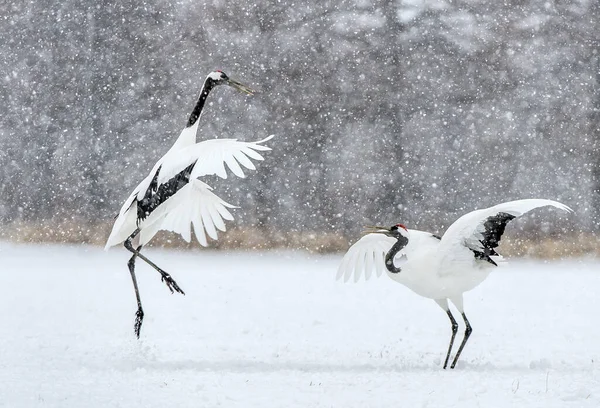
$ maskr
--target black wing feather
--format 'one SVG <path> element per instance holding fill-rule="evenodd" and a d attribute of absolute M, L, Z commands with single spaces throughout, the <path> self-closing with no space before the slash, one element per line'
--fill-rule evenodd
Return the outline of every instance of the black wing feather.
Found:
<path fill-rule="evenodd" d="M 484 230 L 482 233 L 483 238 L 480 240 L 483 250 L 479 250 L 470 248 L 473 252 L 476 259 L 480 259 L 489 262 L 496 266 L 498 265 L 489 257 L 498 255 L 495 249 L 499 244 L 508 222 L 517 217 L 515 216 L 504 212 L 500 212 L 495 215 L 488 217 L 483 224 Z"/>
<path fill-rule="evenodd" d="M 144 220 L 147 217 L 159 206 L 175 194 L 182 188 L 189 183 L 191 173 L 197 161 L 188 166 L 165 183 L 158 185 L 158 177 L 161 167 L 158 168 L 142 200 L 138 201 L 137 210 L 137 217 L 138 221 Z"/>

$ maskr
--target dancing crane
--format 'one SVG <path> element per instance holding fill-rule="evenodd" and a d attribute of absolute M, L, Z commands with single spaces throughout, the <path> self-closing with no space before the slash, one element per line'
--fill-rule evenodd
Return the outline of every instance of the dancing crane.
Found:
<path fill-rule="evenodd" d="M 463 306 L 463 293 L 473 289 L 485 280 L 500 258 L 496 250 L 508 222 L 536 208 L 550 206 L 572 213 L 570 208 L 556 201 L 541 199 L 525 199 L 500 204 L 489 208 L 477 210 L 463 215 L 450 226 L 442 237 L 427 232 L 409 229 L 400 223 L 390 227 L 367 227 L 366 234 L 352 246 L 344 256 L 337 273 L 337 279 L 344 277 L 345 282 L 353 275 L 356 282 L 363 272 L 367 280 L 374 270 L 379 277 L 385 269 L 392 279 L 406 286 L 418 295 L 432 299 L 446 312 L 451 322 L 452 332 L 443 368 L 447 367 L 458 328 L 458 324 L 450 310 L 448 300 L 453 303 L 462 316 L 466 327 L 465 334 L 451 365 L 454 368 L 472 331 Z"/>
<path fill-rule="evenodd" d="M 167 152 L 154 166 L 146 178 L 135 188 L 122 207 L 116 219 L 111 233 L 107 241 L 105 249 L 121 243 L 133 254 L 128 263 L 138 306 L 134 326 L 135 335 L 139 338 L 144 315 L 135 272 L 135 261 L 138 257 L 160 273 L 161 279 L 172 293 L 185 294 L 172 277 L 141 253 L 142 247 L 148 243 L 160 229 L 179 233 L 189 243 L 191 238 L 191 224 L 198 242 L 204 246 L 208 245 L 206 234 L 215 241 L 218 237 L 217 230 L 225 231 L 225 220 L 234 220 L 228 208 L 236 208 L 213 193 L 210 186 L 198 179 L 203 176 L 212 175 L 227 179 L 226 163 L 233 174 L 242 178 L 246 176 L 240 165 L 255 171 L 255 166 L 250 159 L 264 160 L 258 151 L 272 150 L 261 144 L 273 138 L 271 136 L 256 142 L 243 142 L 232 139 L 218 139 L 195 142 L 199 118 L 209 93 L 218 85 L 228 85 L 250 96 L 254 91 L 220 71 L 214 71 L 207 76 L 197 101 L 182 132 L 171 148 Z"/>

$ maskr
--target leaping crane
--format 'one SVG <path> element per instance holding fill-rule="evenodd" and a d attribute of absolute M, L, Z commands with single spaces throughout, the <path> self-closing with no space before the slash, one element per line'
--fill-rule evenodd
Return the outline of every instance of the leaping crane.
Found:
<path fill-rule="evenodd" d="M 508 222 L 538 207 L 551 206 L 572 213 L 570 208 L 556 201 L 541 199 L 525 199 L 500 204 L 489 208 L 477 210 L 463 215 L 450 226 L 441 238 L 429 232 L 407 229 L 403 224 L 397 224 L 390 227 L 367 227 L 367 234 L 350 247 L 338 268 L 337 279 L 344 277 L 345 282 L 353 275 L 356 282 L 363 272 L 367 280 L 374 270 L 379 277 L 385 269 L 392 279 L 406 286 L 417 294 L 434 300 L 447 314 L 451 323 L 452 333 L 443 368 L 447 367 L 458 328 L 458 324 L 450 310 L 448 301 L 452 302 L 461 314 L 466 326 L 465 334 L 452 363 L 450 368 L 454 368 L 472 331 L 463 306 L 463 293 L 473 289 L 486 279 L 500 257 L 496 250 Z M 396 264 L 403 259 L 403 264 Z"/>
<path fill-rule="evenodd" d="M 225 231 L 225 220 L 234 220 L 228 208 L 236 208 L 213 193 L 210 186 L 198 179 L 203 176 L 212 175 L 227 178 L 226 164 L 232 173 L 241 178 L 245 177 L 242 167 L 253 170 L 257 169 L 251 160 L 264 160 L 259 151 L 272 150 L 262 145 L 274 136 L 255 142 L 243 142 L 232 139 L 218 139 L 195 142 L 199 118 L 209 94 L 217 85 L 228 85 L 245 94 L 252 95 L 254 91 L 237 81 L 230 78 L 222 71 L 214 71 L 207 76 L 198 99 L 180 136 L 163 157 L 159 159 L 148 175 L 133 191 L 120 210 L 104 249 L 122 243 L 133 254 L 128 263 L 138 306 L 134 327 L 135 334 L 139 338 L 144 315 L 135 272 L 135 262 L 138 257 L 160 273 L 161 277 L 171 292 L 185 294 L 172 277 L 141 253 L 142 247 L 148 243 L 159 230 L 172 231 L 181 235 L 185 241 L 190 242 L 192 224 L 196 238 L 201 245 L 208 246 L 206 234 L 215 241 L 218 237 L 217 230 Z"/>

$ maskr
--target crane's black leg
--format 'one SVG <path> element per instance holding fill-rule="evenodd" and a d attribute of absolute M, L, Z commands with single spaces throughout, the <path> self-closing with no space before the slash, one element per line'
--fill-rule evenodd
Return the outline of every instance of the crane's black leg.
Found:
<path fill-rule="evenodd" d="M 449 318 L 451 322 L 452 328 L 452 334 L 449 345 L 446 358 L 444 364 L 443 368 L 446 370 L 449 359 L 453 345 L 458 329 L 458 325 L 450 310 L 448 308 L 446 311 Z M 451 368 L 455 368 L 453 364 Z"/>
<path fill-rule="evenodd" d="M 465 334 L 463 339 L 451 366 L 452 370 L 454 368 L 463 349 L 466 343 L 472 332 L 472 328 L 465 314 L 466 313 L 462 313 L 462 316 L 465 322 L 466 326 Z"/>
<path fill-rule="evenodd" d="M 136 297 L 138 308 L 134 325 L 134 331 L 138 339 L 139 338 L 144 314 L 142 307 L 137 281 L 134 269 L 135 269 L 135 260 L 137 256 L 135 252 L 128 262 L 128 267 L 131 275 Z"/>
<path fill-rule="evenodd" d="M 146 257 L 140 253 L 142 246 L 139 246 L 136 250 L 132 245 L 132 241 L 137 235 L 140 231 L 139 229 L 136 229 L 132 235 L 130 235 L 124 243 L 125 248 L 144 261 L 151 266 L 161 274 L 161 279 L 167 286 L 172 293 L 176 292 L 186 295 L 183 291 L 169 274 L 160 268 Z"/>

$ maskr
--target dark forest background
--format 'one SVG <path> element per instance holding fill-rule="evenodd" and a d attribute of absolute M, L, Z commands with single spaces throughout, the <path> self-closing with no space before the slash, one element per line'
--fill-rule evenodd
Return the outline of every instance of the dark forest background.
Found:
<path fill-rule="evenodd" d="M 355 239 L 364 224 L 402 222 L 411 227 L 441 232 L 461 213 L 512 199 L 535 197 L 556 199 L 574 208 L 576 215 L 560 219 L 557 214 L 529 217 L 521 226 L 539 230 L 595 233 L 600 230 L 600 5 L 599 1 L 470 0 L 305 1 L 301 2 L 196 1 L 100 2 L 85 0 L 17 0 L 0 3 L 0 224 L 13 233 L 23 226 L 62 225 L 109 225 L 125 198 L 179 135 L 206 75 L 216 68 L 261 91 L 249 98 L 228 88 L 215 90 L 201 120 L 199 140 L 218 137 L 254 141 L 275 133 L 265 160 L 246 180 L 207 180 L 225 200 L 240 206 L 230 226 L 269 234 L 284 231 L 295 235 L 327 233 Z"/>

